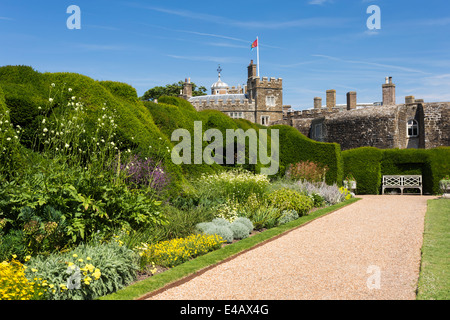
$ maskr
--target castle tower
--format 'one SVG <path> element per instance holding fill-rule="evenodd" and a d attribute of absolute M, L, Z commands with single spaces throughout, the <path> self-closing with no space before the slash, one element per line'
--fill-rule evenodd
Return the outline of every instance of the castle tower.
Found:
<path fill-rule="evenodd" d="M 261 78 L 257 76 L 257 66 L 252 59 L 248 69 L 247 92 L 248 98 L 255 103 L 255 123 L 265 125 L 269 125 L 275 121 L 283 120 L 283 99 L 282 78 L 269 78 L 265 77 Z"/>

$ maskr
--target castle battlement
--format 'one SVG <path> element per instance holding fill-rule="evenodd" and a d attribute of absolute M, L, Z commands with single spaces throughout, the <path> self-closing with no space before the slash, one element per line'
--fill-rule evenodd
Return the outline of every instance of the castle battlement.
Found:
<path fill-rule="evenodd" d="M 283 82 L 283 78 L 279 78 L 269 77 L 271 78 L 265 77 L 261 77 L 263 78 L 257 77 L 253 77 L 255 78 L 249 79 L 252 87 L 260 87 L 278 89 L 282 89 Z"/>
<path fill-rule="evenodd" d="M 245 111 L 255 111 L 255 105 L 254 101 L 250 103 L 249 99 L 233 99 L 230 98 L 226 99 L 210 99 L 196 100 L 190 101 L 197 111 L 210 109 L 222 111 L 232 111 L 236 110 Z"/>

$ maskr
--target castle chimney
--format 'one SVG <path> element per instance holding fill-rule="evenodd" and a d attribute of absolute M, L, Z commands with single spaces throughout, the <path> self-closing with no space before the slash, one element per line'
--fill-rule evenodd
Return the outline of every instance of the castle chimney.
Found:
<path fill-rule="evenodd" d="M 333 109 L 336 105 L 336 90 L 327 90 L 326 93 L 326 102 L 328 111 L 332 111 Z"/>
<path fill-rule="evenodd" d="M 253 60 L 251 60 L 250 65 L 248 67 L 248 79 L 251 79 L 257 77 L 257 66 L 258 65 L 254 64 Z"/>
<path fill-rule="evenodd" d="M 387 82 L 386 83 L 382 85 L 383 101 L 383 106 L 395 105 L 396 104 L 395 85 L 392 81 L 392 77 L 387 78 Z"/>
<path fill-rule="evenodd" d="M 347 95 L 347 110 L 352 110 L 356 109 L 357 105 L 357 93 L 355 92 L 348 92 Z"/>
<path fill-rule="evenodd" d="M 414 104 L 416 101 L 414 96 L 406 96 L 405 99 L 405 104 Z"/>
<path fill-rule="evenodd" d="M 314 109 L 317 110 L 321 110 L 322 106 L 322 98 L 318 97 L 315 97 L 314 100 Z"/>

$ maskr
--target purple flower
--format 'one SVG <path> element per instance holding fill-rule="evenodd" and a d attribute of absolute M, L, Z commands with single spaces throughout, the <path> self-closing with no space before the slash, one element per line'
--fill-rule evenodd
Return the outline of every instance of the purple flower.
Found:
<path fill-rule="evenodd" d="M 169 184 L 170 180 L 169 176 L 165 170 L 161 163 L 155 163 L 154 159 L 148 158 L 144 158 L 144 159 L 137 155 L 134 155 L 129 158 L 127 162 L 120 165 L 121 171 L 125 173 L 126 178 L 125 179 L 126 182 L 133 185 L 137 187 L 144 187 L 148 186 L 157 191 L 161 191 Z"/>

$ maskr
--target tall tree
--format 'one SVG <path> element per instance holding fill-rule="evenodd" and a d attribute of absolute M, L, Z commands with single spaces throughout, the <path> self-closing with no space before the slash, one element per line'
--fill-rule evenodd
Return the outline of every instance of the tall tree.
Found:
<path fill-rule="evenodd" d="M 152 101 L 162 96 L 179 96 L 181 91 L 183 88 L 184 81 L 180 80 L 178 83 L 168 84 L 164 87 L 158 86 L 152 88 L 146 91 L 140 99 L 146 101 Z M 193 96 L 197 96 L 206 95 L 207 89 L 203 86 L 198 87 L 195 83 L 192 82 L 192 92 Z"/>

